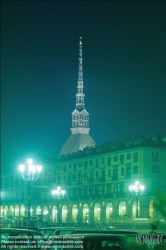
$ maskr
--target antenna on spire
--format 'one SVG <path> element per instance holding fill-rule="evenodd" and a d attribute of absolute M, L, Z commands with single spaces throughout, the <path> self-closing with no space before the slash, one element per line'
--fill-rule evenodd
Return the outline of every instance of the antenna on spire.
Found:
<path fill-rule="evenodd" d="M 82 45 L 82 37 L 80 37 L 80 43 L 78 44 Z"/>

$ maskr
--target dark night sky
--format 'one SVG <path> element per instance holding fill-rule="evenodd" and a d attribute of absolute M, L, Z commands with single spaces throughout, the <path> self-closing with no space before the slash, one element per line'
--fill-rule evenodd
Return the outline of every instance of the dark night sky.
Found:
<path fill-rule="evenodd" d="M 55 158 L 70 134 L 71 120 L 71 114 L 75 107 L 75 98 L 77 86 L 78 62 L 78 49 L 79 37 L 83 36 L 83 54 L 84 88 L 86 109 L 90 114 L 90 134 L 98 145 L 108 141 L 116 141 L 128 137 L 144 136 L 155 133 L 165 135 L 166 131 L 166 17 L 166 1 L 57 1 L 1 1 L 1 122 L 1 154 L 2 170 L 15 165 L 19 162 L 20 157 L 34 156 L 39 153 Z"/>

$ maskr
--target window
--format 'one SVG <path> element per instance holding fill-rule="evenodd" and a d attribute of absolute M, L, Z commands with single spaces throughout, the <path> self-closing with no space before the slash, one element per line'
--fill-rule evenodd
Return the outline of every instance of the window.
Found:
<path fill-rule="evenodd" d="M 123 177 L 124 173 L 124 168 L 121 168 L 121 174 Z"/>
<path fill-rule="evenodd" d="M 87 180 L 88 178 L 88 173 L 84 173 L 84 180 Z"/>
<path fill-rule="evenodd" d="M 95 185 L 95 195 L 99 195 L 99 185 Z"/>
<path fill-rule="evenodd" d="M 117 162 L 118 160 L 118 156 L 114 156 L 114 162 Z"/>
<path fill-rule="evenodd" d="M 96 171 L 96 178 L 98 178 L 99 174 L 98 175 L 98 171 Z"/>
<path fill-rule="evenodd" d="M 159 154 L 157 153 L 159 152 L 152 152 L 152 157 L 153 161 L 158 161 Z"/>
<path fill-rule="evenodd" d="M 113 170 L 112 180 L 115 180 L 113 181 L 118 180 L 118 170 L 119 169 L 115 168 Z"/>
<path fill-rule="evenodd" d="M 113 193 L 117 193 L 118 191 L 118 189 L 116 185 L 113 187 Z"/>
<path fill-rule="evenodd" d="M 94 161 L 90 160 L 89 165 L 92 166 L 93 162 Z"/>
<path fill-rule="evenodd" d="M 68 184 L 72 183 L 71 182 L 71 175 L 68 175 Z"/>
<path fill-rule="evenodd" d="M 152 173 L 159 173 L 159 166 L 157 165 L 153 165 L 152 168 Z"/>
<path fill-rule="evenodd" d="M 88 164 L 88 162 L 86 160 L 84 163 L 84 168 L 86 171 Z"/>
<path fill-rule="evenodd" d="M 47 178 L 45 178 L 44 181 L 44 185 L 47 185 Z"/>
<path fill-rule="evenodd" d="M 124 162 L 124 155 L 120 155 L 120 161 L 122 165 Z"/>
<path fill-rule="evenodd" d="M 93 180 L 93 174 L 94 173 L 90 172 L 90 180 Z"/>
<path fill-rule="evenodd" d="M 127 166 L 129 167 L 126 167 L 126 178 L 131 178 L 131 166 Z"/>
<path fill-rule="evenodd" d="M 52 185 L 53 181 L 52 177 L 51 177 L 49 178 L 48 179 L 48 184 L 51 185 Z"/>
<path fill-rule="evenodd" d="M 92 195 L 93 193 L 93 189 L 90 185 L 89 187 L 89 195 Z"/>
<path fill-rule="evenodd" d="M 101 188 L 101 193 L 104 194 L 106 193 L 105 185 L 102 185 Z"/>
<path fill-rule="evenodd" d="M 63 165 L 63 171 L 66 172 L 66 165 Z"/>
<path fill-rule="evenodd" d="M 88 186 L 85 186 L 83 189 L 83 193 L 85 196 L 88 195 Z"/>
<path fill-rule="evenodd" d="M 131 158 L 131 153 L 128 153 L 126 156 L 127 160 L 130 160 Z"/>
<path fill-rule="evenodd" d="M 82 182 L 82 174 L 78 174 L 78 178 L 79 182 Z"/>
<path fill-rule="evenodd" d="M 72 169 L 72 164 L 70 162 L 69 167 L 69 169 Z"/>
<path fill-rule="evenodd" d="M 125 183 L 123 182 L 121 182 L 119 186 L 119 191 L 120 193 L 124 193 L 125 191 Z"/>
<path fill-rule="evenodd" d="M 118 174 L 118 172 L 116 168 L 114 168 L 113 171 L 113 176 L 117 176 Z"/>
<path fill-rule="evenodd" d="M 79 189 L 75 188 L 73 190 L 73 196 L 78 196 L 78 190 Z"/>
<path fill-rule="evenodd" d="M 72 193 L 71 189 L 68 189 L 68 197 L 71 197 L 71 193 Z"/>
<path fill-rule="evenodd" d="M 138 152 L 134 152 L 133 155 L 134 161 L 137 161 L 138 159 Z"/>
<path fill-rule="evenodd" d="M 73 166 L 73 170 L 76 171 L 77 167 L 77 163 L 74 163 Z"/>
<path fill-rule="evenodd" d="M 107 194 L 111 194 L 112 192 L 112 183 L 108 183 L 110 184 L 107 184 Z"/>
<path fill-rule="evenodd" d="M 111 169 L 108 169 L 108 177 L 111 177 Z"/>
<path fill-rule="evenodd" d="M 136 165 L 137 166 L 133 166 L 133 174 L 138 174 L 138 166 Z"/>
<path fill-rule="evenodd" d="M 99 160 L 97 158 L 96 160 L 96 168 L 98 168 L 99 164 Z"/>
<path fill-rule="evenodd" d="M 73 175 L 72 176 L 72 181 L 76 181 L 76 174 L 75 174 Z"/>
<path fill-rule="evenodd" d="M 78 167 L 82 167 L 82 162 L 79 162 L 78 165 Z"/>
<path fill-rule="evenodd" d="M 105 163 L 105 159 L 103 157 L 102 159 L 102 164 L 104 164 Z"/>
<path fill-rule="evenodd" d="M 57 178 L 58 185 L 59 184 L 61 184 L 62 176 L 58 175 Z"/>
<path fill-rule="evenodd" d="M 111 157 L 108 157 L 107 160 L 108 167 L 109 166 L 111 165 Z"/>
<path fill-rule="evenodd" d="M 79 197 L 82 196 L 82 189 L 80 188 L 78 188 L 78 195 Z"/>
<path fill-rule="evenodd" d="M 152 158 L 158 158 L 158 152 L 152 152 Z"/>
<path fill-rule="evenodd" d="M 105 170 L 102 170 L 102 177 L 104 180 L 105 176 Z"/>
<path fill-rule="evenodd" d="M 63 172 L 66 173 L 66 165 L 63 165 Z"/>

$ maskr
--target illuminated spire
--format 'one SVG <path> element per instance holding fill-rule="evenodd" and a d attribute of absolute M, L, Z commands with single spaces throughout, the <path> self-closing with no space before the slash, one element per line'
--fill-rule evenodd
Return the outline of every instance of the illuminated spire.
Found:
<path fill-rule="evenodd" d="M 72 129 L 71 127 L 72 134 L 82 133 L 83 134 L 89 134 L 89 129 L 90 131 L 89 124 L 89 114 L 86 110 L 85 107 L 84 98 L 85 96 L 83 92 L 83 67 L 82 60 L 83 62 L 82 53 L 82 37 L 80 37 L 79 46 L 79 59 L 78 78 L 77 86 L 76 103 L 76 107 L 72 114 Z"/>
<path fill-rule="evenodd" d="M 85 96 L 83 92 L 83 69 L 82 60 L 83 62 L 82 53 L 82 37 L 80 37 L 79 44 L 79 60 L 78 77 L 77 88 L 76 101 L 76 105 L 75 109 L 72 113 L 72 123 L 71 134 L 64 145 L 63 146 L 59 154 L 58 158 L 59 158 L 63 155 L 65 155 L 73 153 L 83 149 L 87 147 L 95 147 L 96 144 L 92 137 L 90 136 L 89 131 L 90 130 L 89 125 L 89 114 L 86 110 L 85 107 L 84 98 Z"/>
<path fill-rule="evenodd" d="M 82 37 L 80 37 L 79 46 L 79 61 L 78 78 L 77 92 L 76 97 L 76 109 L 81 110 L 85 108 L 84 100 L 84 96 L 85 96 L 83 93 L 83 67 L 82 60 L 83 62 L 82 53 Z"/>

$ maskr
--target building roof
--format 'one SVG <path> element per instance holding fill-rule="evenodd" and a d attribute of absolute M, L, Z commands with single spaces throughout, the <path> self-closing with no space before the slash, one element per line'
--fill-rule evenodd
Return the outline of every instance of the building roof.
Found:
<path fill-rule="evenodd" d="M 124 150 L 133 149 L 142 147 L 156 148 L 161 148 L 166 149 L 166 136 L 154 135 L 149 136 L 149 135 L 145 137 L 138 137 L 131 139 L 127 138 L 120 141 L 109 141 L 99 146 L 96 145 L 92 147 L 88 146 L 81 150 L 76 153 L 76 151 L 73 151 L 71 154 L 69 153 L 63 157 L 61 157 L 66 159 L 68 158 L 74 158 L 87 156 L 97 155 L 101 154 L 114 152 Z"/>
<path fill-rule="evenodd" d="M 96 144 L 92 138 L 89 134 L 85 134 L 79 133 L 77 134 L 71 134 L 63 146 L 59 154 L 58 158 L 63 155 L 71 154 L 80 150 L 82 150 L 87 147 L 95 147 Z"/>

